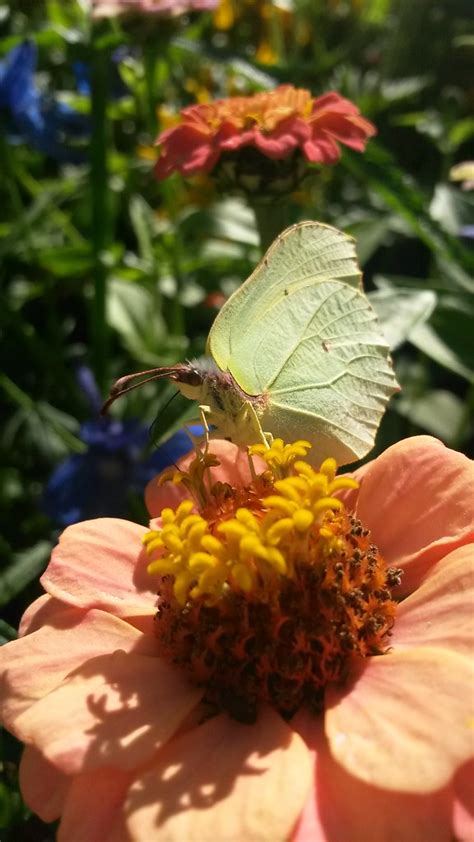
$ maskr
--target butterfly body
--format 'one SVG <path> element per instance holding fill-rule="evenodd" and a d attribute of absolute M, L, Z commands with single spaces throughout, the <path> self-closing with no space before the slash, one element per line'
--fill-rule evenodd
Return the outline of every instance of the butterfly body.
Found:
<path fill-rule="evenodd" d="M 146 376 L 144 381 L 169 376 L 185 397 L 198 402 L 214 434 L 242 446 L 278 437 L 291 441 L 304 438 L 313 444 L 309 457 L 315 464 L 332 455 L 341 466 L 361 458 L 373 447 L 376 432 L 390 396 L 399 389 L 392 367 L 388 346 L 378 326 L 376 315 L 363 291 L 353 239 L 335 228 L 315 222 L 303 222 L 289 228 L 278 237 L 250 277 L 225 303 L 212 325 L 203 359 L 122 378 L 113 388 L 107 406 L 119 395 L 140 384 L 127 385 L 139 376 Z"/>
<path fill-rule="evenodd" d="M 268 402 L 268 395 L 250 395 L 244 392 L 231 374 L 221 370 L 210 356 L 189 362 L 189 367 L 194 373 L 202 378 L 200 384 L 189 384 L 178 376 L 175 380 L 177 388 L 185 397 L 198 403 L 203 410 L 207 423 L 218 431 L 219 437 L 228 439 L 240 446 L 247 446 L 263 438 L 258 419 L 263 415 Z"/>

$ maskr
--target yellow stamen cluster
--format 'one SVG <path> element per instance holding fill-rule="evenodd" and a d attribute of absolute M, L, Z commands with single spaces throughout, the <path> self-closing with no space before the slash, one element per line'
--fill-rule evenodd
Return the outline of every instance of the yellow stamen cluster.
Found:
<path fill-rule="evenodd" d="M 204 700 L 218 710 L 224 709 L 240 721 L 253 721 L 261 703 L 270 704 L 287 718 L 304 705 L 317 712 L 324 704 L 325 686 L 344 677 L 348 658 L 384 654 L 397 607 L 390 591 L 400 583 L 400 570 L 387 568 L 368 531 L 335 495 L 342 489 L 357 488 L 355 479 L 336 476 L 336 461 L 327 458 L 317 472 L 304 459 L 310 444 L 301 440 L 290 445 L 276 439 L 270 446 L 254 445 L 249 452 L 262 457 L 266 469 L 257 477 L 254 465 L 250 484 L 236 487 L 212 479 L 213 457 L 205 450 L 179 478 L 195 498 L 181 503 L 175 511 L 166 507 L 162 512 L 162 529 L 149 531 L 143 538 L 150 560 L 149 573 L 158 574 L 159 599 L 155 628 L 161 658 L 186 670 L 194 682 L 205 688 Z"/>
<path fill-rule="evenodd" d="M 198 502 L 203 505 L 207 497 L 206 477 L 210 468 L 215 467 L 219 465 L 219 461 L 215 455 L 206 451 L 199 454 L 199 458 L 194 459 L 189 466 L 187 471 L 178 470 L 175 468 L 171 468 L 161 474 L 159 480 L 160 486 L 170 481 L 175 485 L 183 484 L 188 490 L 191 495 L 196 497 Z"/>
<path fill-rule="evenodd" d="M 343 503 L 333 495 L 338 489 L 358 487 L 356 481 L 347 477 L 335 478 L 336 464 L 333 459 L 326 459 L 318 473 L 304 461 L 295 461 L 309 449 L 309 443 L 300 441 L 288 446 L 277 439 L 268 450 L 258 444 L 250 450 L 262 456 L 273 474 L 283 478 L 273 479 L 272 494 L 261 499 L 261 512 L 255 512 L 246 507 L 237 508 L 233 517 L 212 525 L 201 515 L 193 512 L 194 504 L 189 500 L 181 503 L 176 512 L 166 507 L 162 513 L 162 529 L 149 531 L 144 537 L 148 555 L 153 559 L 148 568 L 149 573 L 174 576 L 174 596 L 182 607 L 188 599 L 205 598 L 208 604 L 220 600 L 229 590 L 251 594 L 266 602 L 278 589 L 277 580 L 279 576 L 293 577 L 296 558 L 315 555 L 309 551 L 308 542 L 317 542 L 317 557 L 322 558 L 341 547 L 331 528 L 332 514 L 343 508 Z M 194 477 L 203 478 L 196 469 L 192 469 Z"/>
<path fill-rule="evenodd" d="M 304 458 L 311 447 L 310 443 L 304 440 L 299 440 L 289 444 L 285 444 L 282 439 L 278 438 L 273 440 L 270 446 L 260 443 L 251 446 L 249 449 L 250 455 L 258 455 L 262 457 L 274 474 L 278 475 L 282 470 L 290 468 L 293 463 L 299 458 Z"/>

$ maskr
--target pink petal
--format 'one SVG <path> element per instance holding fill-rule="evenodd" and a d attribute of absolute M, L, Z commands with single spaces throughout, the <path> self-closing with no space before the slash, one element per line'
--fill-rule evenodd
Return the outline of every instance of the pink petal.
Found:
<path fill-rule="evenodd" d="M 323 729 L 323 717 L 315 716 L 305 711 L 299 711 L 291 721 L 291 725 L 304 741 L 308 749 L 313 769 L 313 783 L 305 803 L 290 837 L 291 842 L 331 842 L 330 838 L 322 821 L 320 808 L 321 800 L 316 778 L 319 761 L 319 755 L 323 748 L 326 741 Z M 336 813 L 339 809 L 339 805 L 344 801 L 340 793 L 333 806 L 337 806 Z"/>
<path fill-rule="evenodd" d="M 277 136 L 273 135 L 268 136 L 257 130 L 254 136 L 254 145 L 264 154 L 268 157 L 274 159 L 286 158 L 295 148 L 298 144 L 298 139 L 289 131 L 285 133 L 279 132 Z"/>
<path fill-rule="evenodd" d="M 145 654 L 156 653 L 156 639 L 145 636 L 125 622 L 102 611 L 94 610 L 87 613 L 63 605 L 61 612 L 55 612 L 53 625 L 47 625 L 32 633 L 0 648 L 0 682 L 1 715 L 5 724 L 16 732 L 16 721 L 25 710 L 58 686 L 69 673 L 89 659 L 101 654 L 112 653 L 117 650 L 128 652 L 135 650 Z"/>
<path fill-rule="evenodd" d="M 64 610 L 64 604 L 58 600 L 56 600 L 47 594 L 43 594 L 27 607 L 21 619 L 18 631 L 20 637 L 37 630 L 47 623 L 54 624 L 54 619 L 57 614 L 61 614 Z"/>
<path fill-rule="evenodd" d="M 179 171 L 185 176 L 190 176 L 199 172 L 206 173 L 210 172 L 220 157 L 220 152 L 218 149 L 208 146 L 203 145 L 201 148 L 194 150 L 192 157 L 184 161 L 179 168 Z"/>
<path fill-rule="evenodd" d="M 472 489 L 474 485 L 474 464 L 462 454 L 448 449 L 439 441 L 428 436 L 419 436 L 407 439 L 394 445 L 366 467 L 358 497 L 356 512 L 364 525 L 371 529 L 373 539 L 389 563 L 406 568 L 402 586 L 404 593 L 413 591 L 433 563 L 457 547 L 474 540 L 474 522 L 472 502 Z"/>
<path fill-rule="evenodd" d="M 305 744 L 280 717 L 270 710 L 265 710 L 255 725 L 241 725 L 224 715 L 212 719 L 175 739 L 158 755 L 153 769 L 136 780 L 130 791 L 126 806 L 129 829 L 133 840 L 166 840 L 170 842 L 204 842 L 208 840 L 242 842 L 264 840 L 286 840 L 306 799 L 311 780 L 311 767 Z"/>
<path fill-rule="evenodd" d="M 457 769 L 473 752 L 472 706 L 474 682 L 474 668 L 467 658 L 444 649 L 428 647 L 394 652 L 385 656 L 373 657 L 354 663 L 350 685 L 342 689 L 331 687 L 327 690 L 325 728 L 333 755 L 349 773 L 372 785 L 401 792 L 426 793 L 439 789 L 452 779 Z"/>
<path fill-rule="evenodd" d="M 335 91 L 330 91 L 314 99 L 313 104 L 313 112 L 317 112 L 326 109 L 329 111 L 336 111 L 345 114 L 358 114 L 358 109 L 356 105 Z"/>
<path fill-rule="evenodd" d="M 417 590 L 402 601 L 398 607 L 392 642 L 396 650 L 400 647 L 406 646 L 410 647 L 423 645 L 444 647 L 468 656 L 474 655 L 474 625 L 473 621 L 474 601 L 474 544 L 468 544 L 453 551 L 435 565 Z"/>
<path fill-rule="evenodd" d="M 71 779 L 48 762 L 38 750 L 32 746 L 27 746 L 23 753 L 19 769 L 19 781 L 21 792 L 27 806 L 45 822 L 51 822 L 57 819 L 61 814 Z"/>
<path fill-rule="evenodd" d="M 95 772 L 82 774 L 74 776 L 65 804 L 58 833 L 58 842 L 105 842 L 109 837 L 109 831 L 121 810 L 123 802 L 131 780 L 131 774 L 117 769 L 105 768 Z M 114 835 L 113 842 L 119 842 Z"/>
<path fill-rule="evenodd" d="M 147 560 L 141 539 L 147 530 L 142 526 L 124 520 L 109 518 L 101 518 L 76 524 L 66 529 L 52 555 L 51 561 L 41 581 L 46 591 L 51 595 L 68 604 L 83 608 L 101 608 L 120 617 L 152 614 L 155 610 L 154 582 L 146 572 Z"/>
<path fill-rule="evenodd" d="M 221 128 L 216 137 L 220 147 L 225 152 L 234 151 L 245 146 L 252 145 L 254 141 L 254 128 L 246 130 L 239 130 L 234 127 L 232 131 L 228 130 L 225 123 Z"/>
<path fill-rule="evenodd" d="M 209 451 L 220 459 L 220 466 L 211 469 L 212 482 L 220 481 L 230 483 L 237 487 L 243 486 L 251 482 L 251 474 L 248 459 L 246 453 L 233 444 L 224 440 L 215 439 L 210 442 Z M 175 485 L 170 482 L 160 485 L 158 477 L 150 481 L 145 492 L 145 501 L 149 512 L 152 518 L 159 517 L 163 508 L 167 506 L 174 508 L 183 500 L 190 496 L 183 485 Z M 180 469 L 185 471 L 195 456 L 194 452 L 182 458 L 177 464 Z M 255 468 L 257 472 L 263 471 L 263 461 L 257 457 L 253 457 Z"/>
<path fill-rule="evenodd" d="M 307 159 L 311 162 L 316 163 L 326 163 L 330 164 L 336 162 L 340 157 L 341 153 L 336 143 L 328 136 L 319 136 L 306 141 L 303 145 L 303 150 Z"/>
<path fill-rule="evenodd" d="M 213 140 L 208 131 L 186 122 L 169 130 L 158 137 L 157 143 L 160 147 L 160 156 L 155 166 L 155 175 L 160 180 L 165 178 L 175 171 L 191 173 L 203 169 L 210 170 L 209 161 L 214 162 L 219 153 L 213 147 Z"/>
<path fill-rule="evenodd" d="M 472 842 L 474 839 L 474 758 L 459 770 L 455 778 L 454 787 L 456 798 L 454 809 L 454 836 L 457 842 Z"/>
<path fill-rule="evenodd" d="M 146 760 L 175 733 L 182 722 L 202 696 L 202 691 L 192 685 L 183 674 L 156 658 L 120 651 L 93 658 L 80 667 L 57 688 L 27 710 L 17 721 L 16 728 L 23 741 L 35 744 L 51 762 L 67 773 L 73 773 L 111 765 L 128 771 Z"/>
<path fill-rule="evenodd" d="M 298 715 L 297 729 L 313 753 L 315 760 L 315 786 L 304 808 L 291 842 L 389 842 L 452 842 L 452 794 L 449 787 L 427 795 L 420 795 L 386 791 L 369 785 L 354 777 L 344 770 L 332 757 L 320 721 L 306 715 L 303 719 Z"/>

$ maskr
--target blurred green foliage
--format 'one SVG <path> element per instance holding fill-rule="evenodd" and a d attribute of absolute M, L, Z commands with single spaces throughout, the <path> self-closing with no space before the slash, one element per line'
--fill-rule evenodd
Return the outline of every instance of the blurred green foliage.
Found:
<path fill-rule="evenodd" d="M 474 436 L 474 309 L 472 195 L 448 181 L 451 166 L 470 157 L 474 132 L 472 74 L 474 43 L 469 27 L 472 0 L 274 0 L 222 0 L 218 12 L 170 21 L 91 21 L 84 1 L 0 2 L 0 61 L 27 39 L 39 49 L 34 83 L 50 116 L 52 103 L 83 117 L 83 127 L 67 156 L 69 138 L 60 125 L 54 139 L 58 152 L 40 145 L 38 119 L 26 136 L 1 98 L 3 174 L 0 186 L 1 278 L 0 319 L 3 353 L 0 393 L 2 402 L 1 460 L 0 600 L 4 608 L 3 639 L 9 639 L 25 606 L 40 592 L 37 582 L 57 533 L 42 508 L 42 490 L 54 467 L 68 455 L 85 451 L 78 424 L 89 416 L 87 405 L 73 374 L 78 364 L 90 364 L 104 394 L 113 380 L 125 372 L 171 363 L 201 354 L 218 303 L 249 275 L 261 253 L 253 211 L 241 198 L 217 194 L 209 178 L 186 183 L 176 175 L 160 184 L 152 176 L 155 136 L 181 107 L 192 102 L 267 89 L 285 81 L 319 94 L 333 89 L 353 100 L 379 130 L 364 156 L 344 151 L 340 165 L 314 169 L 304 188 L 288 202 L 288 221 L 312 218 L 335 224 L 356 236 L 367 288 L 390 340 L 402 393 L 393 401 L 379 432 L 377 451 L 408 435 L 425 431 L 472 455 Z M 137 417 L 153 428 L 153 438 L 160 442 L 188 416 L 191 408 L 178 398 L 165 408 L 173 392 L 171 385 L 154 383 L 114 407 L 117 416 Z M 47 840 L 53 835 L 21 806 L 16 785 L 17 748 L 7 736 L 0 796 L 0 838 Z M 138 501 L 130 500 L 132 514 L 140 511 Z"/>

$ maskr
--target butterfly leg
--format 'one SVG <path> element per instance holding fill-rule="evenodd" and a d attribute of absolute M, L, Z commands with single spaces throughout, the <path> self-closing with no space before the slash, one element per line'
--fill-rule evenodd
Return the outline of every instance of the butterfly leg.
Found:
<path fill-rule="evenodd" d="M 209 449 L 210 432 L 207 420 L 207 414 L 211 409 L 207 406 L 199 406 L 199 420 L 204 429 L 204 435 L 197 435 L 192 432 L 190 425 L 196 423 L 198 419 L 193 420 L 186 424 L 186 431 L 193 445 L 196 455 L 200 456 L 204 452 L 205 455 Z M 204 438 L 205 448 L 202 452 L 201 446 Z"/>
<path fill-rule="evenodd" d="M 204 429 L 205 448 L 204 453 L 207 454 L 209 447 L 211 431 L 210 431 L 207 419 L 207 415 L 210 414 L 211 410 L 209 406 L 205 405 L 199 405 L 199 410 L 201 423 Z"/>
<path fill-rule="evenodd" d="M 242 419 L 251 429 L 253 435 L 255 435 L 255 443 L 263 443 L 268 448 L 269 448 L 274 437 L 269 433 L 265 433 L 262 428 L 257 414 L 253 406 L 250 402 L 246 402 L 242 409 L 243 418 Z"/>

